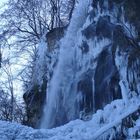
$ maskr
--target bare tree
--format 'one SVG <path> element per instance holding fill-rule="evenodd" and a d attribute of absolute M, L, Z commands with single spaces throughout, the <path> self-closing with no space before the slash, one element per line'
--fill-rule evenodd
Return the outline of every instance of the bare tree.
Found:
<path fill-rule="evenodd" d="M 15 111 L 22 112 L 21 108 L 17 104 L 14 91 L 14 80 L 17 79 L 23 82 L 27 89 L 29 85 L 30 85 L 36 60 L 37 49 L 37 45 L 42 36 L 48 32 L 61 27 L 66 26 L 69 22 L 71 18 L 72 13 L 75 6 L 75 0 L 9 0 L 5 9 L 0 15 L 1 20 L 0 25 L 0 65 L 2 60 L 1 74 L 0 77 L 6 76 L 5 81 L 0 80 L 0 85 L 6 89 L 6 92 L 2 92 L 0 94 L 5 96 L 0 97 L 0 100 L 6 101 L 4 105 L 2 102 L 3 106 L 0 111 L 3 112 L 4 118 L 11 121 L 15 120 Z M 26 65 L 22 64 L 23 65 L 19 73 L 14 76 L 12 69 L 13 65 L 18 62 L 16 58 L 21 58 L 24 54 L 28 55 L 27 60 L 28 58 Z M 7 50 L 12 51 L 14 55 L 9 55 L 6 57 L 3 50 Z M 24 58 L 24 62 L 25 60 L 27 58 Z M 6 93 L 8 94 L 2 94 Z M 2 58 L 3 55 L 3 60 Z M 23 113 L 18 113 L 21 114 Z"/>
<path fill-rule="evenodd" d="M 14 0 L 10 0 L 8 4 L 8 8 L 0 15 L 1 18 L 4 22 L 6 24 L 1 27 L 5 27 L 3 31 L 3 36 L 8 36 L 9 34 L 9 37 L 14 35 L 18 38 L 20 43 L 24 41 L 37 43 L 41 36 L 47 31 L 53 30 L 53 28 L 59 27 L 65 25 L 62 23 L 67 22 L 64 20 L 70 20 L 75 4 L 75 0 L 69 0 L 67 1 L 61 0 L 20 0 L 16 1 Z"/>
<path fill-rule="evenodd" d="M 4 89 L 8 91 L 10 100 L 11 108 L 9 109 L 11 109 L 9 113 L 10 113 L 11 119 L 12 122 L 13 118 L 13 114 L 14 110 L 13 112 L 14 106 L 14 95 L 13 80 L 13 75 L 11 69 L 11 68 L 9 61 L 6 65 L 1 68 L 1 72 L 5 74 L 5 77 L 0 77 L 2 78 L 0 82 Z"/>
<path fill-rule="evenodd" d="M 1 20 L 0 29 L 1 30 L 0 35 L 0 41 L 1 41 L 0 45 L 1 49 L 8 47 L 15 48 L 17 47 L 21 52 L 20 53 L 24 51 L 31 51 L 29 50 L 31 49 L 27 50 L 27 47 L 33 47 L 35 51 L 36 50 L 36 46 L 38 43 L 43 34 L 52 30 L 55 28 L 57 28 L 65 26 L 69 23 L 73 10 L 75 6 L 75 0 L 24 0 L 9 0 L 5 9 L 0 15 Z M 0 61 L 2 58 L 2 53 L 0 53 Z"/>
<path fill-rule="evenodd" d="M 0 112 L 0 120 L 9 121 L 13 121 L 21 123 L 23 123 L 26 118 L 25 116 L 26 116 L 24 104 L 20 103 L 17 102 L 15 97 L 13 104 L 14 106 L 14 111 L 11 115 L 11 111 L 13 107 L 11 105 L 11 99 L 9 98 L 9 94 L 0 88 L 0 107 L 1 105 Z"/>

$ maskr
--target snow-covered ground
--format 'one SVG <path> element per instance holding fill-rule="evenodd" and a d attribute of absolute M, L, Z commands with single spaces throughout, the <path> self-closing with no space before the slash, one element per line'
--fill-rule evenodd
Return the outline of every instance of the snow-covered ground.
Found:
<path fill-rule="evenodd" d="M 134 112 L 138 109 L 140 104 L 139 100 L 140 100 L 139 98 L 134 98 L 129 101 L 129 104 L 125 105 L 124 101 L 120 99 L 121 100 L 116 100 L 106 106 L 103 110 L 99 110 L 95 113 L 90 121 L 74 120 L 63 126 L 51 129 L 35 129 L 25 126 L 15 123 L 0 121 L 0 140 L 93 140 L 98 139 L 98 137 L 107 132 L 111 132 L 107 130 L 110 130 L 114 126 L 118 126 L 125 117 Z M 140 127 L 140 120 L 139 118 L 136 122 L 136 126 L 134 128 L 130 128 L 128 132 L 129 132 L 130 136 L 134 136 L 133 135 Z"/>

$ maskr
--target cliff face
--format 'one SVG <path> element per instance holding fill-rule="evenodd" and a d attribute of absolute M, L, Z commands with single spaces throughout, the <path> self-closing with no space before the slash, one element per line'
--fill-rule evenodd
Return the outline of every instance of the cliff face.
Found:
<path fill-rule="evenodd" d="M 81 10 L 85 10 L 88 13 L 80 13 L 77 9 L 74 14 L 65 36 L 60 42 L 60 53 L 54 49 L 51 53 L 50 64 L 51 68 L 49 68 L 50 76 L 47 83 L 47 92 L 49 95 L 47 99 L 49 105 L 45 105 L 44 114 L 42 121 L 44 125 L 41 127 L 51 127 L 58 126 L 77 118 L 85 119 L 85 116 L 89 116 L 99 109 L 101 109 L 107 104 L 116 99 L 124 98 L 125 103 L 134 96 L 139 95 L 140 91 L 140 43 L 140 9 L 139 11 L 140 4 L 139 0 L 129 1 L 131 0 L 92 0 L 90 7 L 82 8 L 86 5 L 81 6 Z M 45 99 L 42 93 L 37 97 L 41 98 L 41 104 Z M 30 97 L 36 102 L 32 97 L 36 94 L 33 91 Z M 41 111 L 42 105 L 40 107 L 36 109 Z M 56 55 L 51 55 L 56 51 Z M 57 62 L 57 66 L 54 70 L 54 68 Z M 27 96 L 26 101 L 30 98 Z M 34 120 L 38 121 L 38 117 Z M 78 11 L 80 14 L 77 16 Z"/>

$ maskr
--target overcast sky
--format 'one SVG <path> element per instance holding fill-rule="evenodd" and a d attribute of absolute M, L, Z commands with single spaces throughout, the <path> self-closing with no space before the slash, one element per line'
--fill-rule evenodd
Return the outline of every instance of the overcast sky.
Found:
<path fill-rule="evenodd" d="M 0 0 L 0 5 L 1 5 L 8 1 L 9 0 Z"/>

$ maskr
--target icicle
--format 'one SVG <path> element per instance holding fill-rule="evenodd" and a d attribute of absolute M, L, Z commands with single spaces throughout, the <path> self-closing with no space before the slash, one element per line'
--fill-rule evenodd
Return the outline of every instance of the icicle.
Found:
<path fill-rule="evenodd" d="M 126 81 L 121 80 L 119 83 L 119 84 L 121 88 L 122 96 L 125 103 L 126 104 L 128 104 L 129 98 L 128 100 L 128 96 L 129 90 L 128 92 L 128 87 L 125 82 Z"/>

